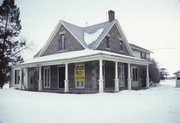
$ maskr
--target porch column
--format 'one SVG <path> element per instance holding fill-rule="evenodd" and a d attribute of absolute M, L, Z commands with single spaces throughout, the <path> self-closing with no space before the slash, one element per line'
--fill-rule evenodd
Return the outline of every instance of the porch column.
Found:
<path fill-rule="evenodd" d="M 43 67 L 39 66 L 39 81 L 38 85 L 39 83 L 38 90 L 41 91 L 42 91 L 42 68 Z"/>
<path fill-rule="evenodd" d="M 104 88 L 103 85 L 104 87 L 103 82 L 103 70 L 102 65 L 103 67 L 102 60 L 101 58 L 99 61 L 99 93 L 102 93 L 104 90 Z"/>
<path fill-rule="evenodd" d="M 131 76 L 130 73 L 131 75 L 130 67 L 130 63 L 128 63 L 128 90 L 131 90 L 132 89 L 131 84 Z"/>
<path fill-rule="evenodd" d="M 24 89 L 28 89 L 28 68 L 24 68 Z"/>
<path fill-rule="evenodd" d="M 118 92 L 119 90 L 119 85 L 118 72 L 118 62 L 115 62 L 115 81 L 114 79 L 115 83 L 115 91 Z"/>
<path fill-rule="evenodd" d="M 146 87 L 149 88 L 149 65 L 147 65 L 146 68 Z"/>
<path fill-rule="evenodd" d="M 65 74 L 64 87 L 64 92 L 69 92 L 69 86 L 68 73 L 68 63 L 66 63 L 65 66 Z"/>

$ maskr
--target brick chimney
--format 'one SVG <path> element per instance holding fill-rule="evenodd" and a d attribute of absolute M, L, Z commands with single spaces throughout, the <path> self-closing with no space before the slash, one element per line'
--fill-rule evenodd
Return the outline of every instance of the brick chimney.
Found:
<path fill-rule="evenodd" d="M 109 22 L 113 21 L 115 18 L 115 12 L 113 10 L 109 10 L 108 12 Z"/>

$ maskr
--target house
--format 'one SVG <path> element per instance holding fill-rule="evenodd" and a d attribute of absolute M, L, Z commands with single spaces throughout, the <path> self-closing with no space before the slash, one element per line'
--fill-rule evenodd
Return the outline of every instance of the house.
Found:
<path fill-rule="evenodd" d="M 9 87 L 15 87 L 20 89 L 35 90 L 40 91 L 63 92 L 98 92 L 111 91 L 118 92 L 119 90 L 126 89 L 130 90 L 144 87 L 149 88 L 149 73 L 150 55 L 151 51 L 148 50 L 133 44 L 129 44 L 118 21 L 115 18 L 115 12 L 113 10 L 108 11 L 109 21 L 90 26 L 84 27 L 80 27 L 70 23 L 60 20 L 59 22 L 50 36 L 42 49 L 36 54 L 32 60 L 13 66 L 12 65 L 11 76 L 12 80 Z"/>
<path fill-rule="evenodd" d="M 174 73 L 176 77 L 175 76 L 176 80 L 176 87 L 180 87 L 180 70 Z"/>

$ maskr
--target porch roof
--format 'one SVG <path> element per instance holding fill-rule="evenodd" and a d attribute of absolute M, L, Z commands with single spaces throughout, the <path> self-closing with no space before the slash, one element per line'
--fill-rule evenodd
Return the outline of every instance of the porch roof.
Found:
<path fill-rule="evenodd" d="M 110 57 L 118 59 L 118 58 L 126 60 L 135 61 L 139 62 L 146 63 L 148 64 L 150 61 L 143 59 L 135 57 L 124 55 L 116 53 L 114 53 L 106 51 L 97 50 L 87 49 L 83 49 L 85 50 L 71 51 L 70 51 L 62 53 L 62 52 L 60 53 L 44 56 L 34 58 L 34 59 L 27 61 L 17 65 L 15 66 L 24 66 L 24 65 L 26 66 L 34 64 L 39 64 L 43 65 L 43 63 L 51 63 L 59 61 L 65 61 L 69 63 L 73 63 L 72 60 L 76 60 L 77 58 L 77 60 L 81 58 L 85 58 L 84 62 L 85 61 L 90 61 L 92 59 L 88 59 L 94 56 L 98 56 L 96 58 L 97 61 L 100 57 L 101 56 L 108 56 L 106 57 L 110 56 Z M 115 59 L 111 59 L 112 61 L 116 61 Z M 86 59 L 87 57 L 87 60 Z"/>

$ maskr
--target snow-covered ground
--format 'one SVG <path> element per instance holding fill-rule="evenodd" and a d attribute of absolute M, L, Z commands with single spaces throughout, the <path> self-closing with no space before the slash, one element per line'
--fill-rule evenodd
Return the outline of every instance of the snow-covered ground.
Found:
<path fill-rule="evenodd" d="M 180 123 L 180 88 L 175 88 L 175 80 L 167 80 L 161 82 L 159 86 L 152 88 L 144 90 L 135 91 L 131 91 L 125 90 L 118 93 L 87 94 L 80 94 L 82 95 L 74 94 L 62 94 L 54 93 L 32 92 L 22 91 L 9 88 L 0 89 L 0 123 Z"/>

